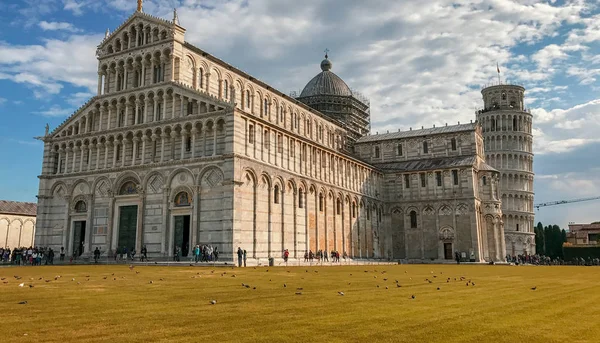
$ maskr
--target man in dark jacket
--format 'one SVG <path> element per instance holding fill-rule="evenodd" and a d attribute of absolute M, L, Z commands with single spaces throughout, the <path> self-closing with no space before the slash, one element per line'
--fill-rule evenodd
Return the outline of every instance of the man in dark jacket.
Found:
<path fill-rule="evenodd" d="M 242 267 L 242 260 L 244 256 L 244 253 L 240 247 L 239 246 L 237 251 L 238 261 L 238 267 Z"/>

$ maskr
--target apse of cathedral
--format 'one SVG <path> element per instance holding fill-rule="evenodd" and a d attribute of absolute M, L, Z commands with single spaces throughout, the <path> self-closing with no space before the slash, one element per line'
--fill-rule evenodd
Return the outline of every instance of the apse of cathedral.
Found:
<path fill-rule="evenodd" d="M 98 93 L 55 129 L 43 136 L 44 154 L 39 191 L 35 245 L 67 250 L 69 256 L 89 256 L 97 247 L 107 257 L 125 249 L 139 252 L 145 247 L 150 258 L 169 259 L 176 255 L 189 256 L 195 244 L 208 244 L 218 247 L 222 259 L 232 262 L 238 247 L 247 251 L 248 260 L 256 262 L 282 258 L 283 251 L 288 249 L 291 259 L 303 260 L 305 252 L 335 251 L 352 259 L 373 259 L 419 261 L 441 261 L 454 259 L 456 254 L 469 261 L 504 261 L 506 253 L 534 253 L 532 199 L 531 115 L 523 109 L 523 87 L 499 84 L 482 90 L 486 108 L 478 112 L 476 122 L 371 135 L 369 101 L 335 74 L 332 62 L 327 55 L 301 93 L 293 98 L 185 41 L 186 29 L 179 24 L 176 11 L 171 21 L 144 14 L 140 0 L 138 10 L 113 32 L 108 32 L 98 47 Z"/>

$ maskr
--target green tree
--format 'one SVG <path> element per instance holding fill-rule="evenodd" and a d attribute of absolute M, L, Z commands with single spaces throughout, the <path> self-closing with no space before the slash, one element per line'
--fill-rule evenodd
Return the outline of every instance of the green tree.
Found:
<path fill-rule="evenodd" d="M 538 223 L 534 230 L 535 236 L 536 250 L 537 254 L 545 255 L 544 238 L 544 228 L 541 222 L 538 222 Z"/>

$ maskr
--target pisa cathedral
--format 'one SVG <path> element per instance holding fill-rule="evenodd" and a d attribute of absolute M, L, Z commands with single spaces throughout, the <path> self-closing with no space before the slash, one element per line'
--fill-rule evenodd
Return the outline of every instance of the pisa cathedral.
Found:
<path fill-rule="evenodd" d="M 296 97 L 287 95 L 185 41 L 185 31 L 176 18 L 165 20 L 143 13 L 140 5 L 135 13 L 98 45 L 98 93 L 61 124 L 43 137 L 44 155 L 39 189 L 35 245 L 66 249 L 69 255 L 88 255 L 97 247 L 110 256 L 118 247 L 139 250 L 145 245 L 151 258 L 171 258 L 178 247 L 185 257 L 196 243 L 218 246 L 222 258 L 233 261 L 236 248 L 246 249 L 249 261 L 266 261 L 270 256 L 278 260 L 286 248 L 291 258 L 302 259 L 306 251 L 338 251 L 354 259 L 386 259 L 414 261 L 440 261 L 453 259 L 455 252 L 472 261 L 504 261 L 506 254 L 534 253 L 532 201 L 531 115 L 523 110 L 523 87 L 498 84 L 483 90 L 485 109 L 478 112 L 474 123 L 370 135 L 369 102 L 334 73 L 328 56 L 321 63 L 321 70 Z"/>

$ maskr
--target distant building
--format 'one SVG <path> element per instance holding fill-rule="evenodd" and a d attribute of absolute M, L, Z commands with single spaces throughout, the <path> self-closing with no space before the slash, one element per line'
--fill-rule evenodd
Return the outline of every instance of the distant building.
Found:
<path fill-rule="evenodd" d="M 0 200 L 0 247 L 7 248 L 12 248 L 26 246 L 26 247 L 33 246 L 34 242 L 37 205 L 33 203 Z"/>
<path fill-rule="evenodd" d="M 600 222 L 596 222 L 589 224 L 569 224 L 569 231 L 567 235 L 567 242 L 576 245 L 597 245 L 600 237 Z"/>

